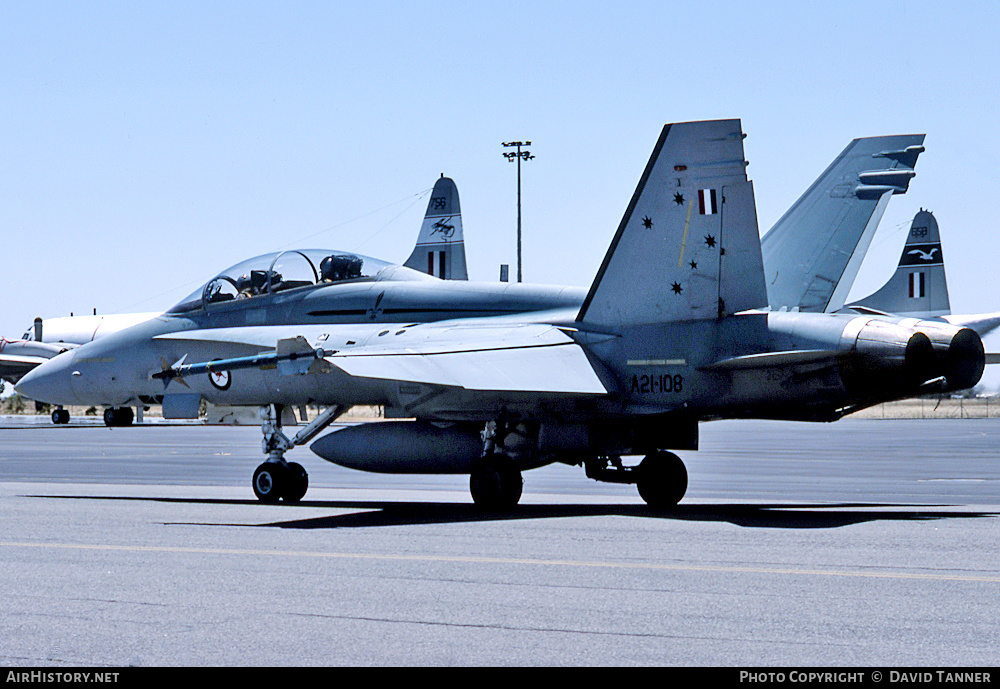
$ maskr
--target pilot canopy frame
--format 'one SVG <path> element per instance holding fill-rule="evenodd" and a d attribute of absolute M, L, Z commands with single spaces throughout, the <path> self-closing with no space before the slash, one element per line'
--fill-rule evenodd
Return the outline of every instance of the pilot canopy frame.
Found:
<path fill-rule="evenodd" d="M 174 315 L 212 307 L 230 302 L 245 300 L 292 290 L 304 289 L 340 283 L 374 281 L 385 269 L 396 266 L 390 263 L 351 252 L 321 249 L 279 251 L 255 257 L 241 262 L 221 272 L 168 311 Z"/>

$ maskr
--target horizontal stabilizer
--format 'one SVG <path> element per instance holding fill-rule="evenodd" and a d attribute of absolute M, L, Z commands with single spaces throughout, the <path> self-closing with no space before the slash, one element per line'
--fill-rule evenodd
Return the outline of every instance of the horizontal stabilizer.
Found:
<path fill-rule="evenodd" d="M 25 340 L 9 341 L 0 337 L 0 379 L 16 381 L 33 369 L 61 353 L 76 346 L 64 343 L 54 344 Z"/>
<path fill-rule="evenodd" d="M 50 357 L 0 354 L 0 365 L 25 366 L 34 367 L 48 361 Z"/>

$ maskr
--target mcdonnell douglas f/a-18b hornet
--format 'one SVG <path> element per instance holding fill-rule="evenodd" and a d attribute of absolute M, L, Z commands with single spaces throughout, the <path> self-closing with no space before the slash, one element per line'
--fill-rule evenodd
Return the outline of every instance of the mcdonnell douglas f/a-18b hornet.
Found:
<path fill-rule="evenodd" d="M 469 474 L 473 502 L 487 509 L 511 509 L 521 497 L 523 471 L 556 462 L 582 466 L 593 479 L 636 484 L 644 501 L 659 508 L 677 504 L 687 489 L 687 471 L 673 450 L 697 450 L 699 421 L 744 418 L 828 421 L 882 401 L 974 386 L 984 372 L 984 346 L 975 331 L 947 324 L 884 315 L 770 311 L 752 185 L 746 176 L 741 121 L 727 120 L 665 125 L 589 292 L 498 283 L 448 282 L 361 256 L 340 253 L 286 252 L 234 266 L 160 317 L 53 358 L 23 377 L 17 389 L 29 398 L 56 403 L 125 405 L 140 391 L 177 415 L 196 410 L 199 403 L 266 406 L 263 448 L 269 458 L 254 471 L 253 490 L 262 501 L 299 501 L 308 487 L 305 469 L 283 457 L 290 448 L 309 442 L 351 405 L 383 405 L 394 420 L 350 426 L 316 439 L 310 449 L 332 463 L 373 472 Z M 310 402 L 327 409 L 290 439 L 281 430 L 281 408 Z M 905 151 L 882 151 L 886 161 Z M 638 465 L 621 459 L 641 455 Z"/>

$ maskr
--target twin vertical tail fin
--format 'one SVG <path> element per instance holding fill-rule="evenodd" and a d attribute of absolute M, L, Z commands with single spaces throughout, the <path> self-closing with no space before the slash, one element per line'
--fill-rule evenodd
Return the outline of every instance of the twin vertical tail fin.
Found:
<path fill-rule="evenodd" d="M 926 318 L 951 314 L 940 236 L 937 223 L 932 213 L 922 209 L 914 216 L 896 271 L 886 284 L 872 295 L 850 305 L 850 308 L 863 307 L 888 313 Z"/>
<path fill-rule="evenodd" d="M 468 280 L 459 198 L 456 186 L 452 179 L 442 176 L 435 183 L 414 251 L 403 265 L 443 279 L 460 280 Z"/>
<path fill-rule="evenodd" d="M 720 318 L 742 310 L 767 306 L 767 299 L 752 183 L 747 180 L 740 119 L 672 124 L 664 127 L 592 287 L 579 312 L 578 322 L 611 328 L 650 323 Z"/>
<path fill-rule="evenodd" d="M 905 193 L 913 176 L 917 159 L 923 150 L 924 134 L 871 137 L 853 140 L 761 240 L 770 308 L 817 312 L 834 312 L 842 308 L 889 200 L 895 194 Z"/>

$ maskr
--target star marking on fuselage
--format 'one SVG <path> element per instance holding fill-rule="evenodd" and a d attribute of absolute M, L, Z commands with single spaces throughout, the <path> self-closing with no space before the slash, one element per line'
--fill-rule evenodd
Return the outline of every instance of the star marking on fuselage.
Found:
<path fill-rule="evenodd" d="M 674 282 L 671 287 L 671 288 L 674 293 L 675 294 L 680 295 L 683 291 L 681 286 L 678 282 Z"/>
<path fill-rule="evenodd" d="M 697 269 L 697 262 L 693 260 L 689 264 L 692 270 Z"/>
<path fill-rule="evenodd" d="M 715 237 L 711 235 L 706 235 L 704 239 L 705 242 L 708 247 L 714 247 L 716 243 Z"/>
<path fill-rule="evenodd" d="M 674 196 L 674 200 L 677 205 L 679 205 L 683 204 L 684 200 L 684 196 L 679 192 L 677 192 Z"/>
<path fill-rule="evenodd" d="M 652 219 L 647 216 L 645 216 L 642 221 L 643 226 L 647 229 L 651 228 L 653 224 Z"/>

